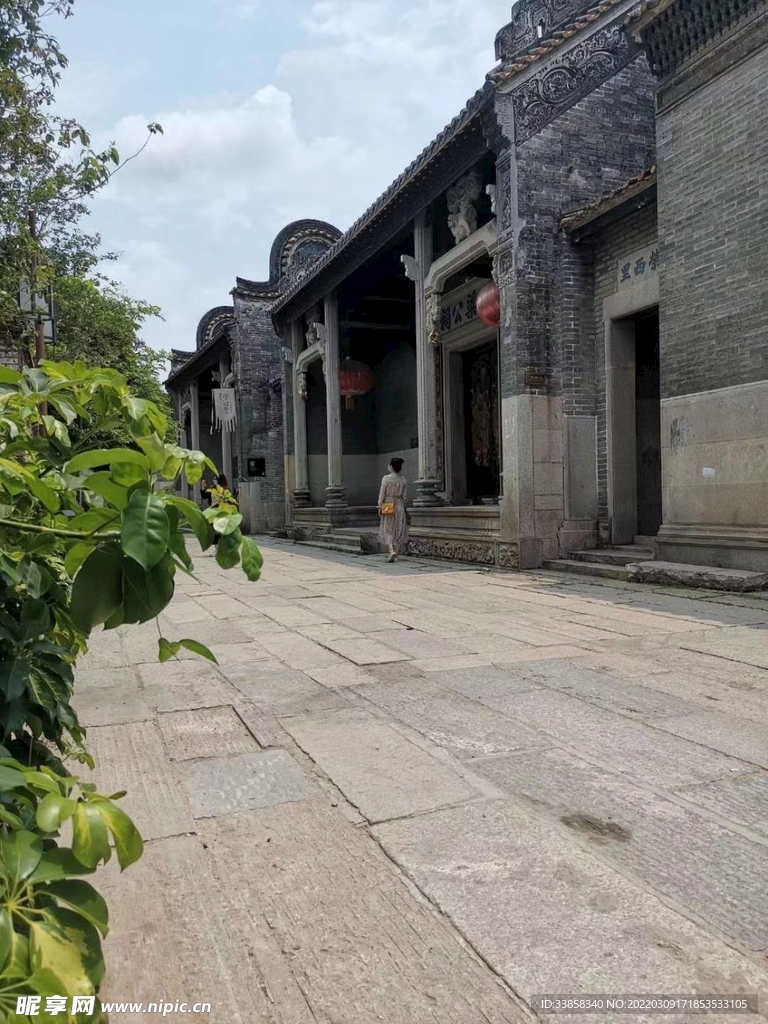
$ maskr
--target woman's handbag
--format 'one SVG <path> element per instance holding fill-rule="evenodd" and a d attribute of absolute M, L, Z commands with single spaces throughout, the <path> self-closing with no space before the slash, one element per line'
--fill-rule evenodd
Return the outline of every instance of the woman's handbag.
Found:
<path fill-rule="evenodd" d="M 395 512 L 395 502 L 383 502 L 380 506 L 379 510 L 382 517 L 394 516 Z"/>

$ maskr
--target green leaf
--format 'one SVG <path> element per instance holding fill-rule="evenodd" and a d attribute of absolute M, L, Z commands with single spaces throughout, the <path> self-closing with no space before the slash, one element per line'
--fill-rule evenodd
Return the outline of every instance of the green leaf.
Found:
<path fill-rule="evenodd" d="M 143 840 L 129 816 L 113 803 L 103 799 L 93 800 L 90 806 L 96 809 L 112 834 L 121 870 L 124 870 L 139 859 L 143 851 Z"/>
<path fill-rule="evenodd" d="M 112 480 L 110 473 L 105 471 L 92 474 L 87 478 L 85 487 L 106 500 L 117 509 L 122 511 L 128 503 L 128 492 L 126 488 L 118 485 Z"/>
<path fill-rule="evenodd" d="M 29 877 L 29 882 L 34 884 L 65 879 L 72 876 L 90 874 L 95 871 L 95 867 L 89 867 L 80 862 L 68 848 L 56 847 L 44 853 L 36 869 Z"/>
<path fill-rule="evenodd" d="M 83 542 L 76 542 L 68 551 L 64 560 L 64 567 L 66 572 L 70 578 L 74 577 L 87 557 L 94 549 L 94 545 Z"/>
<path fill-rule="evenodd" d="M 225 536 L 232 534 L 238 529 L 243 520 L 242 514 L 236 513 L 234 514 L 228 514 L 218 515 L 213 521 L 212 525 L 215 532 Z"/>
<path fill-rule="evenodd" d="M 42 831 L 51 833 L 58 832 L 64 822 L 70 818 L 75 812 L 77 805 L 76 801 L 67 798 L 57 793 L 48 793 L 39 804 L 36 813 L 36 820 L 39 827 Z"/>
<path fill-rule="evenodd" d="M 119 518 L 119 514 L 115 509 L 105 508 L 95 508 L 75 516 L 68 523 L 68 530 L 89 534 L 113 524 Z"/>
<path fill-rule="evenodd" d="M 171 556 L 167 555 L 148 572 L 132 559 L 126 557 L 123 561 L 123 622 L 127 624 L 145 622 L 157 616 L 170 602 L 173 596 L 175 585 L 174 577 L 175 569 Z"/>
<path fill-rule="evenodd" d="M 22 375 L 18 372 L 7 367 L 0 367 L 0 383 L 17 385 L 21 379 Z"/>
<path fill-rule="evenodd" d="M 186 548 L 186 544 L 183 534 L 177 531 L 172 531 L 169 540 L 169 545 L 170 549 L 179 559 L 187 569 L 191 569 L 193 564 L 190 556 Z"/>
<path fill-rule="evenodd" d="M 4 867 L 7 874 L 14 882 L 22 881 L 32 874 L 39 863 L 43 853 L 43 845 L 40 837 L 29 831 L 18 831 L 0 839 L 0 861 Z"/>
<path fill-rule="evenodd" d="M 46 908 L 43 920 L 31 923 L 29 932 L 30 946 L 30 960 L 33 970 L 50 971 L 63 981 L 66 994 L 91 994 L 104 978 L 104 965 L 98 933 L 95 928 L 73 911 L 63 908 Z"/>
<path fill-rule="evenodd" d="M 213 653 L 203 644 L 193 639 L 183 639 L 178 641 L 178 645 L 218 665 L 217 660 Z"/>
<path fill-rule="evenodd" d="M 100 862 L 107 862 L 111 855 L 106 825 L 101 815 L 93 803 L 79 802 L 74 813 L 73 824 L 73 840 L 72 851 L 77 859 L 87 867 L 95 868 Z"/>
<path fill-rule="evenodd" d="M 23 603 L 20 621 L 21 639 L 27 641 L 47 635 L 51 630 L 53 622 L 50 610 L 46 602 L 41 599 L 27 601 Z"/>
<path fill-rule="evenodd" d="M 180 497 L 172 496 L 167 499 L 169 504 L 179 509 L 189 524 L 204 551 L 210 547 L 213 541 L 213 531 L 200 508 L 194 502 Z"/>
<path fill-rule="evenodd" d="M 106 622 L 122 603 L 122 560 L 119 548 L 114 542 L 106 546 L 97 548 L 85 559 L 74 580 L 71 601 L 71 615 L 76 627 L 87 635 L 96 625 Z"/>
<path fill-rule="evenodd" d="M 243 571 L 250 582 L 256 582 L 260 577 L 263 564 L 263 558 L 257 545 L 251 538 L 246 536 L 242 540 L 240 552 Z"/>
<path fill-rule="evenodd" d="M 55 881 L 49 884 L 46 891 L 52 894 L 95 927 L 106 937 L 108 930 L 108 909 L 105 900 L 89 883 L 78 879 L 73 880 Z"/>
<path fill-rule="evenodd" d="M 241 538 L 239 532 L 222 536 L 221 537 L 216 550 L 216 560 L 219 566 L 224 569 L 230 569 L 237 565 L 240 559 L 240 542 Z"/>
<path fill-rule="evenodd" d="M 134 464 L 122 462 L 118 462 L 113 465 L 110 474 L 113 481 L 117 484 L 129 488 L 140 483 L 149 484 L 149 475 L 146 469 Z"/>
<path fill-rule="evenodd" d="M 158 655 L 160 663 L 165 663 L 177 655 L 181 647 L 181 643 L 177 642 L 171 642 L 162 637 L 158 640 L 159 648 L 159 655 Z"/>
<path fill-rule="evenodd" d="M 150 466 L 153 471 L 161 471 L 167 459 L 167 450 L 162 440 L 156 432 L 149 435 L 135 437 L 136 442 L 145 454 L 148 460 Z"/>
<path fill-rule="evenodd" d="M 87 451 L 74 456 L 66 465 L 65 472 L 73 475 L 88 469 L 110 467 L 117 463 L 127 463 L 136 465 L 148 470 L 149 466 L 147 458 L 141 453 L 131 449 L 123 448 L 108 449 Z"/>
<path fill-rule="evenodd" d="M 27 779 L 23 772 L 6 765 L 0 765 L 0 791 L 26 787 L 27 783 Z"/>
<path fill-rule="evenodd" d="M 4 971 L 11 957 L 14 943 L 14 929 L 11 915 L 5 906 L 0 909 L 0 975 Z"/>
<path fill-rule="evenodd" d="M 124 553 L 140 564 L 144 569 L 149 570 L 161 560 L 168 550 L 170 534 L 170 523 L 161 497 L 139 489 L 132 494 L 129 503 L 122 516 L 121 543 Z"/>
<path fill-rule="evenodd" d="M 4 658 L 0 663 L 0 691 L 7 703 L 20 697 L 25 692 L 30 672 L 30 664 L 20 656 L 11 658 Z"/>

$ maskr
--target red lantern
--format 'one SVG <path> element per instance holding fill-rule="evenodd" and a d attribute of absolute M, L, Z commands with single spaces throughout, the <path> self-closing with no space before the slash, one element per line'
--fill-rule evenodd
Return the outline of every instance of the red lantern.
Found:
<path fill-rule="evenodd" d="M 363 363 L 348 358 L 342 363 L 339 375 L 340 393 L 345 399 L 345 407 L 349 409 L 354 407 L 354 398 L 365 395 L 373 389 L 374 383 L 374 374 L 372 369 Z"/>
<path fill-rule="evenodd" d="M 497 329 L 500 325 L 500 294 L 498 286 L 495 282 L 491 281 L 481 289 L 477 297 L 476 306 L 477 313 L 480 319 L 486 324 Z"/>

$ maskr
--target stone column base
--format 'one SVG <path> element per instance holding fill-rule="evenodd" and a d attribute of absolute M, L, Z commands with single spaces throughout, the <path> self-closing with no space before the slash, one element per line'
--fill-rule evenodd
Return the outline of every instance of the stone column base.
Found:
<path fill-rule="evenodd" d="M 305 508 L 312 507 L 310 490 L 300 489 L 293 490 L 294 506 L 297 508 Z"/>
<path fill-rule="evenodd" d="M 326 500 L 325 507 L 330 510 L 340 509 L 338 510 L 347 509 L 346 488 L 342 485 L 339 486 L 330 486 L 326 488 Z"/>
<path fill-rule="evenodd" d="M 442 488 L 442 482 L 434 479 L 424 479 L 415 481 L 416 493 L 413 504 L 417 507 L 427 507 L 440 506 L 444 504 L 443 499 L 436 493 Z"/>

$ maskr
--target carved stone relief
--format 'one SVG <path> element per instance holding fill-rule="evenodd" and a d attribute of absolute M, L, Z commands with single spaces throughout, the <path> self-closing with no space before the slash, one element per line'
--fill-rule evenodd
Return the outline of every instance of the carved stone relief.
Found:
<path fill-rule="evenodd" d="M 628 64 L 639 53 L 638 48 L 619 23 L 597 32 L 545 66 L 536 76 L 524 83 L 520 89 L 511 94 L 514 113 L 515 144 L 520 144 L 533 136 L 558 116 Z"/>
<path fill-rule="evenodd" d="M 475 204 L 482 194 L 482 184 L 478 171 L 472 170 L 446 191 L 446 197 L 449 214 L 448 223 L 456 244 L 461 243 L 477 230 L 477 212 Z"/>
<path fill-rule="evenodd" d="M 441 336 L 442 293 L 438 291 L 431 291 L 426 295 L 427 317 L 427 337 L 429 343 L 435 345 L 439 344 Z"/>

